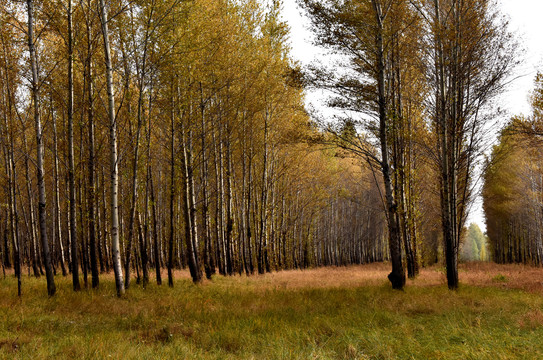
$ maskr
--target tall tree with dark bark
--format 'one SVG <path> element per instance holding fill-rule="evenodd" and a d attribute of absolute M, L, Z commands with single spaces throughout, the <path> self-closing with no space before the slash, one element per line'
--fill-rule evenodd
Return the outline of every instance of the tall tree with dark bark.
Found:
<path fill-rule="evenodd" d="M 433 103 L 435 136 L 435 157 L 438 161 L 440 176 L 441 213 L 448 286 L 451 290 L 458 289 L 458 253 L 461 236 L 468 215 L 469 205 L 473 198 L 474 187 L 475 166 L 485 145 L 484 131 L 495 121 L 495 109 L 493 101 L 508 83 L 513 68 L 518 62 L 518 46 L 499 11 L 495 0 L 478 1 L 474 0 L 433 0 L 418 4 L 418 8 L 427 22 L 429 36 L 428 73 L 429 82 L 434 88 L 435 99 Z"/>
<path fill-rule="evenodd" d="M 373 151 L 374 147 L 369 144 L 366 137 L 355 136 L 356 141 L 345 144 L 347 148 L 371 162 L 377 164 L 380 169 L 384 185 L 384 204 L 387 217 L 390 255 L 392 270 L 388 277 L 394 289 L 402 289 L 405 284 L 405 274 L 402 258 L 402 239 L 399 221 L 398 201 L 395 197 L 393 185 L 393 171 L 390 159 L 390 132 L 394 119 L 390 117 L 390 98 L 387 94 L 387 72 L 390 68 L 388 61 L 390 48 L 390 23 L 394 21 L 393 8 L 404 2 L 393 0 L 383 0 L 336 2 L 325 4 L 321 1 L 303 0 L 299 3 L 305 8 L 315 30 L 318 35 L 318 44 L 337 50 L 348 57 L 350 64 L 350 70 L 354 70 L 356 77 L 336 75 L 335 70 L 317 69 L 310 80 L 316 86 L 328 89 L 338 96 L 330 103 L 335 107 L 361 114 L 368 114 L 376 118 L 376 123 L 365 120 L 355 122 L 364 126 L 367 131 L 374 133 L 380 153 L 379 158 Z"/>
<path fill-rule="evenodd" d="M 73 118 L 74 116 L 73 91 L 73 43 L 72 0 L 68 0 L 67 14 L 68 20 L 68 107 L 67 111 L 68 115 L 68 176 L 69 198 L 69 223 L 71 254 L 71 264 L 73 291 L 80 291 L 79 272 L 78 247 L 76 215 L 75 180 L 74 140 Z"/>

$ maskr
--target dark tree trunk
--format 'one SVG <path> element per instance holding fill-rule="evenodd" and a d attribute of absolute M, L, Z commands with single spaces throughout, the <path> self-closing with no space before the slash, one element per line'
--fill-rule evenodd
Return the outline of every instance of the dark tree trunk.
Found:
<path fill-rule="evenodd" d="M 182 140 L 181 159 L 182 164 L 181 168 L 183 172 L 182 184 L 183 208 L 185 227 L 185 234 L 186 252 L 189 268 L 193 282 L 198 284 L 202 279 L 202 274 L 199 263 L 198 250 L 198 243 L 195 220 L 194 197 L 194 190 L 191 151 L 192 153 L 191 140 L 190 130 L 188 135 L 181 133 Z"/>
<path fill-rule="evenodd" d="M 201 121 L 202 171 L 202 184 L 201 188 L 202 194 L 202 233 L 204 245 L 204 266 L 206 277 L 209 280 L 215 272 L 215 265 L 213 259 L 213 251 L 211 243 L 210 222 L 208 191 L 208 163 L 206 138 L 207 134 L 206 129 L 205 106 L 203 95 L 203 90 L 200 82 L 200 109 Z"/>
<path fill-rule="evenodd" d="M 387 105 L 385 95 L 385 64 L 383 38 L 383 17 L 380 5 L 377 0 L 372 0 L 374 7 L 378 28 L 378 32 L 376 38 L 377 60 L 377 74 L 379 117 L 379 134 L 381 149 L 381 164 L 385 190 L 386 203 L 388 219 L 389 241 L 390 254 L 392 265 L 392 271 L 388 277 L 394 289 L 403 289 L 406 280 L 402 262 L 401 249 L 401 235 L 398 222 L 398 213 L 397 204 L 394 198 L 390 172 L 390 167 L 388 157 L 388 147 L 387 130 L 388 126 L 387 111 Z"/>
<path fill-rule="evenodd" d="M 141 217 L 139 213 L 136 214 L 136 219 L 140 249 L 141 264 L 142 274 L 142 284 L 144 288 L 146 287 L 149 282 L 148 265 L 148 248 L 147 244 L 146 237 L 143 233 L 141 221 Z"/>
<path fill-rule="evenodd" d="M 68 154 L 69 158 L 68 171 L 69 203 L 69 212 L 71 255 L 71 265 L 73 288 L 74 291 L 80 291 L 79 273 L 78 252 L 77 230 L 76 221 L 75 179 L 74 176 L 75 169 L 74 156 L 73 110 L 73 62 L 72 17 L 72 0 L 68 0 L 68 87 Z"/>
<path fill-rule="evenodd" d="M 174 98 L 173 85 L 172 87 L 172 98 L 171 105 L 170 142 L 170 175 L 169 198 L 169 230 L 168 253 L 168 263 L 167 267 L 168 273 L 168 285 L 173 288 L 173 266 L 174 244 L 174 222 L 175 218 L 174 214 L 175 194 L 175 117 Z"/>

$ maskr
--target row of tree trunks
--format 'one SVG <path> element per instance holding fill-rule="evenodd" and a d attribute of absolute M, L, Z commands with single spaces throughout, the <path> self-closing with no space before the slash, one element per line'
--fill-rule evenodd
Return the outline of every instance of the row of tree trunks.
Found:
<path fill-rule="evenodd" d="M 17 111 L 3 111 L 5 139 L 12 141 L 3 144 L 10 202 L 9 211 L 0 215 L 9 225 L 2 252 L 3 267 L 25 263 L 36 276 L 61 267 L 63 274 L 71 273 L 74 291 L 86 286 L 99 287 L 99 274 L 114 269 L 117 293 L 121 297 L 134 275 L 147 286 L 150 266 L 155 268 L 157 283 L 161 283 L 161 270 L 166 264 L 169 284 L 173 285 L 174 268 L 188 265 L 194 282 L 213 275 L 216 267 L 224 275 L 263 273 L 282 268 L 300 268 L 325 265 L 342 265 L 387 259 L 384 234 L 381 214 L 363 208 L 339 194 L 346 188 L 354 189 L 352 182 L 344 186 L 327 183 L 325 174 L 342 177 L 332 172 L 337 160 L 317 148 L 307 151 L 297 132 L 308 130 L 305 116 L 297 105 L 299 90 L 286 85 L 280 35 L 271 34 L 263 46 L 268 46 L 258 64 L 244 72 L 243 82 L 224 73 L 218 80 L 189 65 L 165 72 L 174 61 L 158 62 L 157 58 L 169 56 L 168 52 L 161 53 L 153 32 L 157 23 L 151 5 L 140 15 L 140 4 L 131 3 L 112 21 L 105 1 L 85 0 L 72 7 L 72 1 L 63 1 L 62 18 L 43 34 L 59 32 L 67 41 L 59 51 L 65 57 L 52 72 L 62 80 L 62 86 L 52 84 L 56 77 L 34 79 L 32 91 L 37 139 L 27 139 L 24 129 L 27 124 Z M 10 64 L 5 63 L 1 70 L 8 80 L 2 90 L 3 110 L 13 101 L 9 89 L 18 89 L 9 78 Z M 44 118 L 46 101 L 39 97 L 39 89 L 48 95 L 50 122 L 41 130 L 40 110 Z M 51 149 L 51 172 L 46 179 L 43 173 L 45 148 Z M 344 219 L 339 215 L 355 217 L 358 210 L 363 220 L 342 223 L 346 230 L 340 230 L 334 223 Z M 52 211 L 45 212 L 45 182 L 53 202 Z M 16 168 L 26 174 L 26 184 L 17 184 Z M 36 169 L 29 153 L 35 145 L 38 151 Z M 327 201 L 337 203 L 333 213 L 326 211 Z M 273 27 L 278 12 L 270 15 L 267 26 Z M 42 58 L 47 59 L 49 49 L 38 46 Z M 363 168 L 356 164 L 342 165 L 352 171 Z M 374 188 L 361 190 L 364 194 L 377 192 L 380 182 Z M 376 235 L 375 244 L 371 246 L 367 230 Z M 311 159 L 307 164 L 298 158 L 298 153 Z M 357 201 L 368 202 L 357 191 Z M 373 207 L 377 200 L 373 195 L 369 201 Z M 38 184 L 31 182 L 35 173 L 38 178 Z M 138 22 L 129 16 L 141 16 Z M 29 9 L 29 31 L 32 23 Z M 152 44 L 147 54 L 146 43 Z M 29 50 L 35 45 L 30 39 Z"/>

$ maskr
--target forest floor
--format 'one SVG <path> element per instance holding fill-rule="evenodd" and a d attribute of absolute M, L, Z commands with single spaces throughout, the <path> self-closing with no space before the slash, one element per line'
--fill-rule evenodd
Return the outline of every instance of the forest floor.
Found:
<path fill-rule="evenodd" d="M 177 271 L 174 289 L 152 283 L 145 289 L 134 282 L 123 298 L 116 298 L 112 275 L 102 275 L 99 290 L 71 291 L 71 277 L 56 276 L 58 292 L 53 298 L 47 298 L 45 280 L 23 277 L 23 297 L 16 297 L 16 282 L 12 275 L 0 280 L 0 358 L 47 359 L 295 359 L 543 359 L 543 269 L 516 265 L 499 265 L 484 263 L 473 263 L 460 266 L 461 287 L 455 292 L 447 291 L 443 267 L 424 268 L 416 279 L 408 281 L 405 291 L 393 291 L 386 280 L 389 264 L 284 271 L 258 276 L 216 277 L 199 285 L 192 285 L 187 272 Z"/>

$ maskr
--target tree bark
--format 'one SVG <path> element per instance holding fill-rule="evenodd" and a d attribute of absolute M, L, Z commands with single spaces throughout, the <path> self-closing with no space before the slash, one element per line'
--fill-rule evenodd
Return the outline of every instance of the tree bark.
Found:
<path fill-rule="evenodd" d="M 201 127 L 202 178 L 202 184 L 201 188 L 202 194 L 202 233 L 204 245 L 204 266 L 206 277 L 209 280 L 215 272 L 215 265 L 213 259 L 213 252 L 211 244 L 210 223 L 208 189 L 208 163 L 207 152 L 206 135 L 205 102 L 204 102 L 202 85 L 200 82 L 200 105 Z"/>
<path fill-rule="evenodd" d="M 87 65 L 87 73 L 88 77 L 87 82 L 88 102 L 87 106 L 88 134 L 89 149 L 88 150 L 88 192 L 87 196 L 88 212 L 89 243 L 90 247 L 90 259 L 92 283 L 92 288 L 97 288 L 99 285 L 99 276 L 97 256 L 96 221 L 95 222 L 96 212 L 96 198 L 95 153 L 95 134 L 94 115 L 93 94 L 92 71 L 92 64 L 90 44 L 91 40 L 89 35 L 89 42 Z M 90 29 L 88 29 L 88 36 L 90 33 Z"/>
<path fill-rule="evenodd" d="M 175 109 L 173 85 L 172 85 L 171 94 L 171 101 L 170 134 L 170 164 L 169 209 L 169 230 L 168 253 L 168 285 L 173 288 L 173 265 L 174 243 L 174 222 L 175 218 L 174 214 L 175 194 Z"/>
<path fill-rule="evenodd" d="M 37 167 L 38 189 L 39 195 L 38 210 L 40 229 L 40 237 L 42 245 L 42 251 L 47 281 L 47 290 L 49 296 L 53 296 L 56 291 L 47 234 L 46 217 L 45 178 L 44 180 L 44 152 L 43 135 L 39 109 L 39 98 L 38 75 L 38 70 L 34 44 L 33 11 L 33 0 L 27 0 L 28 20 L 28 41 L 31 65 L 32 77 L 32 95 L 34 107 L 34 117 L 36 130 L 37 148 Z"/>
<path fill-rule="evenodd" d="M 8 177 L 9 197 L 8 201 L 9 209 L 9 217 L 14 260 L 13 263 L 15 275 L 17 279 L 18 296 L 21 297 L 21 253 L 20 248 L 21 248 L 19 232 L 19 222 L 17 209 L 16 190 L 16 181 L 17 183 L 16 168 L 14 158 L 14 125 L 12 119 L 13 108 L 12 95 L 9 85 L 10 84 L 8 70 L 9 69 L 7 57 L 6 44 L 2 35 L 2 46 L 4 58 L 5 72 L 5 81 L 7 101 L 8 102 L 7 113 L 4 111 L 4 123 L 7 133 L 9 127 L 9 137 L 8 164 L 6 168 Z M 7 257 L 7 242 L 6 245 L 6 266 L 10 266 L 9 261 L 9 257 Z"/>
<path fill-rule="evenodd" d="M 451 181 L 455 181 L 451 175 L 451 161 L 450 157 L 455 148 L 450 148 L 449 129 L 447 118 L 447 112 L 445 86 L 445 65 L 442 40 L 442 33 L 436 35 L 436 53 L 437 57 L 436 66 L 436 71 L 438 78 L 437 120 L 439 128 L 439 143 L 441 162 L 441 196 L 442 218 L 442 225 L 443 237 L 445 245 L 445 253 L 447 273 L 447 281 L 449 289 L 454 290 L 458 288 L 457 254 L 457 250 L 455 246 L 454 226 L 451 220 L 453 216 L 456 218 L 455 209 L 452 208 L 452 193 L 454 185 Z M 436 28 L 440 32 L 442 27 L 440 12 L 441 10 L 438 0 L 434 0 Z"/>
<path fill-rule="evenodd" d="M 56 117 L 52 114 L 53 125 L 54 149 L 54 174 L 55 196 L 55 226 L 57 234 L 57 239 L 59 247 L 59 254 L 61 266 L 62 274 L 63 276 L 67 276 L 67 271 L 65 263 L 64 247 L 62 239 L 62 230 L 60 218 L 61 218 L 60 203 L 59 176 L 58 146 L 57 135 Z"/>
<path fill-rule="evenodd" d="M 68 0 L 68 88 L 68 158 L 69 156 L 68 173 L 69 201 L 69 223 L 71 254 L 71 264 L 73 291 L 80 291 L 79 273 L 78 248 L 76 218 L 76 208 L 75 181 L 74 174 L 75 170 L 74 153 L 73 115 L 73 55 L 72 4 L 72 0 Z"/>
<path fill-rule="evenodd" d="M 99 11 L 101 19 L 102 33 L 103 37 L 106 72 L 108 104 L 108 115 L 110 123 L 110 163 L 111 209 L 111 228 L 112 250 L 112 258 L 115 276 L 117 294 L 120 298 L 125 292 L 124 286 L 120 254 L 118 202 L 118 165 L 117 142 L 117 125 L 115 111 L 115 103 L 113 87 L 113 74 L 109 36 L 107 10 L 103 0 L 99 0 Z"/>
<path fill-rule="evenodd" d="M 30 240 L 29 247 L 29 253 L 30 261 L 28 265 L 32 267 L 33 273 L 35 277 L 40 277 L 40 271 L 38 268 L 37 240 L 37 234 L 35 218 L 34 204 L 32 186 L 32 181 L 30 177 L 30 170 L 29 159 L 30 155 L 27 144 L 26 133 L 23 137 L 23 146 L 25 150 L 25 166 L 26 188 L 28 199 L 29 210 L 28 212 L 30 217 L 27 221 L 26 213 L 23 209 L 23 214 L 25 214 L 25 223 Z M 24 244 L 23 242 L 21 252 L 24 253 Z"/>
<path fill-rule="evenodd" d="M 148 267 L 148 256 L 146 236 L 143 234 L 141 220 L 141 216 L 138 211 L 136 214 L 136 225 L 137 229 L 140 248 L 140 252 L 142 272 L 142 284 L 144 288 L 146 287 L 149 282 Z"/>
<path fill-rule="evenodd" d="M 162 285 L 161 269 L 160 256 L 160 252 L 158 240 L 157 218 L 156 211 L 156 203 L 154 189 L 152 169 L 149 169 L 150 175 L 149 181 L 150 183 L 151 209 L 152 222 L 153 230 L 152 228 L 153 237 L 154 257 L 154 261 L 156 276 L 157 285 Z"/>
<path fill-rule="evenodd" d="M 185 133 L 181 133 L 182 141 L 181 157 L 183 174 L 182 185 L 183 207 L 185 226 L 185 235 L 186 251 L 190 273 L 194 283 L 199 283 L 202 279 L 202 273 L 200 267 L 198 253 L 198 243 L 195 220 L 194 193 L 192 162 L 191 134 L 189 129 L 188 137 Z"/>
<path fill-rule="evenodd" d="M 377 62 L 378 108 L 379 106 L 379 137 L 381 149 L 381 165 L 385 189 L 386 203 L 388 218 L 389 244 L 392 266 L 392 270 L 388 277 L 394 289 L 403 289 L 405 282 L 405 273 L 403 268 L 401 252 L 401 235 L 397 218 L 397 204 L 394 198 L 390 172 L 390 167 L 388 157 L 388 142 L 387 129 L 388 125 L 387 112 L 387 105 L 385 95 L 385 64 L 383 38 L 383 17 L 380 4 L 377 0 L 372 0 L 378 26 L 378 30 L 376 38 Z"/>

